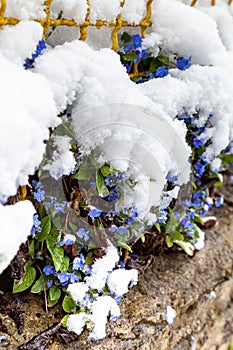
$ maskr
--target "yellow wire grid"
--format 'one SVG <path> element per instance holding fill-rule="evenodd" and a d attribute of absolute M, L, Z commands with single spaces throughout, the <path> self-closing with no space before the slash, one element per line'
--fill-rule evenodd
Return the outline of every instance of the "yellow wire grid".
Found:
<path fill-rule="evenodd" d="M 140 27 L 142 36 L 143 37 L 146 35 L 147 28 L 151 26 L 152 4 L 154 0 L 147 0 L 146 7 L 146 14 L 143 20 L 138 23 L 129 23 L 123 20 L 121 14 L 118 14 L 115 21 L 111 21 L 97 20 L 94 24 L 89 20 L 90 8 L 90 4 L 89 0 L 87 0 L 87 10 L 86 14 L 85 21 L 81 23 L 78 23 L 74 20 L 62 18 L 59 19 L 51 18 L 50 14 L 51 14 L 50 8 L 53 0 L 45 0 L 44 5 L 45 19 L 35 19 L 35 21 L 40 23 L 43 27 L 43 36 L 45 40 L 46 34 L 50 27 L 65 26 L 76 27 L 80 28 L 80 40 L 86 40 L 87 36 L 87 28 L 91 26 L 92 27 L 100 28 L 104 26 L 113 27 L 112 34 L 112 49 L 117 51 L 118 45 L 118 33 L 122 27 Z M 0 0 L 1 5 L 0 10 L 0 28 L 5 25 L 14 25 L 21 21 L 17 18 L 7 17 L 4 16 L 7 4 L 5 0 Z M 193 0 L 190 6 L 195 6 L 198 0 Z M 212 6 L 216 5 L 216 0 L 210 0 Z M 121 7 L 123 8 L 125 4 L 126 0 L 121 1 Z M 233 0 L 226 0 L 230 6 Z"/>

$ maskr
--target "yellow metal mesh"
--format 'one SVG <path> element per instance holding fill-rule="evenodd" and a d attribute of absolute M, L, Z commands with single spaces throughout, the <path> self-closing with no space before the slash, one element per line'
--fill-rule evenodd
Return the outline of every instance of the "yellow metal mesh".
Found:
<path fill-rule="evenodd" d="M 40 23 L 43 27 L 44 31 L 42 32 L 45 39 L 47 31 L 50 27 L 65 26 L 77 27 L 80 28 L 80 40 L 85 40 L 87 37 L 87 28 L 91 26 L 92 27 L 100 28 L 103 26 L 112 27 L 112 49 L 115 50 L 118 48 L 118 33 L 122 27 L 140 27 L 141 29 L 142 37 L 144 37 L 146 33 L 147 28 L 151 25 L 151 15 L 152 11 L 151 7 L 154 0 L 147 0 L 146 7 L 146 14 L 143 20 L 138 23 L 130 23 L 122 20 L 121 14 L 118 14 L 115 21 L 111 21 L 97 20 L 94 24 L 89 20 L 90 8 L 90 4 L 89 0 L 87 0 L 87 10 L 85 20 L 83 23 L 78 23 L 74 20 L 62 18 L 59 19 L 51 18 L 50 11 L 51 5 L 53 0 L 45 0 L 44 5 L 45 19 L 35 19 L 35 21 Z M 0 8 L 0 28 L 4 25 L 14 25 L 21 21 L 17 18 L 7 17 L 4 16 L 6 8 L 6 0 L 0 0 L 1 7 Z M 191 6 L 195 6 L 198 2 L 198 0 L 194 0 L 191 2 Z M 211 2 L 211 5 L 216 5 L 217 0 L 206 0 Z M 121 7 L 124 7 L 126 0 L 122 0 Z M 233 0 L 226 0 L 230 6 Z"/>

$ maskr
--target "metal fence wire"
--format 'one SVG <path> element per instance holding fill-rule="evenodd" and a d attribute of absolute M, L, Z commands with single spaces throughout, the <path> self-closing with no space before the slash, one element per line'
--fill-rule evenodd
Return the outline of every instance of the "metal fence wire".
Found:
<path fill-rule="evenodd" d="M 93 23 L 89 20 L 90 8 L 90 1 L 86 0 L 87 4 L 87 10 L 84 23 L 77 23 L 74 19 L 58 18 L 60 19 L 51 18 L 51 11 L 50 11 L 53 0 L 45 0 L 44 5 L 45 19 L 35 19 L 35 21 L 40 23 L 43 27 L 43 36 L 45 40 L 46 34 L 50 27 L 65 26 L 76 27 L 80 29 L 80 40 L 86 40 L 87 36 L 87 27 L 95 27 L 99 29 L 103 26 L 113 28 L 112 33 L 112 49 L 117 51 L 118 45 L 118 33 L 122 27 L 140 27 L 142 36 L 143 37 L 146 35 L 147 28 L 151 26 L 152 4 L 154 0 L 147 0 L 146 7 L 146 14 L 143 20 L 138 23 L 129 23 L 123 20 L 121 14 L 117 14 L 115 21 L 105 21 L 100 19 Z M 5 17 L 5 12 L 7 4 L 7 0 L 0 0 L 1 7 L 0 8 L 0 29 L 5 25 L 14 25 L 18 23 L 21 19 L 10 17 Z M 206 0 L 210 1 L 212 6 L 215 6 L 218 0 Z M 191 2 L 191 6 L 195 6 L 199 0 L 194 0 Z M 127 0 L 122 0 L 121 7 L 123 8 Z M 229 4 L 230 6 L 233 0 L 224 0 Z"/>

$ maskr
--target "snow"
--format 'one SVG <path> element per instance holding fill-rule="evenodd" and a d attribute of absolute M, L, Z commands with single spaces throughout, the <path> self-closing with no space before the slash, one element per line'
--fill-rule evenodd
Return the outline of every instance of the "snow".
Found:
<path fill-rule="evenodd" d="M 58 121 L 52 92 L 45 78 L 34 74 L 21 68 L 7 60 L 4 56 L 0 55 L 1 87 L 1 114 L 0 147 L 1 151 L 0 156 L 0 175 L 1 179 L 0 188 L 0 200 L 6 200 L 8 196 L 15 194 L 18 186 L 27 184 L 28 180 L 28 175 L 34 173 L 42 158 L 45 148 L 43 140 L 49 138 L 49 132 L 48 128 L 57 125 Z"/>
<path fill-rule="evenodd" d="M 107 282 L 108 288 L 109 286 L 109 290 L 117 296 L 121 296 L 126 293 L 128 292 L 128 286 L 130 283 L 135 284 L 137 284 L 138 280 L 138 271 L 134 269 L 129 270 L 121 269 L 117 269 L 119 270 L 114 270 L 109 276 Z"/>
<path fill-rule="evenodd" d="M 116 264 L 119 260 L 119 256 L 116 248 L 112 245 L 107 248 L 106 249 L 106 255 L 101 258 L 102 259 L 97 259 L 92 266 L 92 271 L 90 276 L 85 277 L 85 281 L 88 286 L 93 289 L 102 290 L 106 283 L 109 273 L 110 272 L 114 269 Z"/>
<path fill-rule="evenodd" d="M 176 316 L 176 312 L 171 306 L 167 306 L 167 308 L 165 316 L 165 321 L 170 325 L 172 325 Z"/>
<path fill-rule="evenodd" d="M 44 170 L 48 170 L 53 178 L 57 180 L 58 179 L 63 175 L 68 175 L 74 170 L 76 163 L 76 162 L 73 155 L 74 154 L 70 151 L 71 145 L 70 146 L 71 138 L 67 136 L 63 136 L 55 135 L 52 137 L 53 145 L 55 146 L 55 150 L 53 151 L 52 158 L 52 163 L 46 164 L 43 168 Z"/>
<path fill-rule="evenodd" d="M 44 8 L 44 0 L 6 0 L 6 6 L 5 17 L 13 17 L 18 18 L 22 20 L 30 20 L 38 18 L 42 18 L 41 19 L 45 17 Z"/>
<path fill-rule="evenodd" d="M 86 313 L 82 312 L 79 312 L 81 313 L 71 315 L 68 317 L 66 325 L 68 330 L 74 332 L 78 335 L 82 332 L 86 322 L 87 317 Z"/>
<path fill-rule="evenodd" d="M 116 302 L 112 297 L 106 295 L 104 296 L 100 296 L 93 302 L 91 320 L 94 324 L 94 327 L 92 331 L 89 336 L 89 339 L 93 339 L 95 340 L 102 339 L 106 336 L 106 332 L 105 327 L 106 329 L 107 318 L 109 314 L 109 313 L 113 316 L 119 317 L 118 316 L 120 315 L 120 311 L 119 307 Z"/>
<path fill-rule="evenodd" d="M 85 296 L 89 288 L 87 284 L 83 282 L 76 282 L 78 283 L 69 284 L 67 291 L 69 292 L 76 303 L 81 303 Z"/>
<path fill-rule="evenodd" d="M 9 264 L 16 254 L 21 243 L 25 242 L 28 236 L 33 225 L 33 215 L 35 211 L 31 202 L 27 201 L 23 201 L 11 206 L 4 206 L 0 205 L 1 236 L 0 255 L 0 274 Z"/>
<path fill-rule="evenodd" d="M 88 7 L 87 2 L 86 0 L 81 0 L 77 1 L 73 0 L 53 0 L 51 6 L 51 17 L 56 19 L 62 10 L 62 17 L 68 19 L 74 19 L 77 23 L 81 23 L 85 21 L 85 19 Z"/>

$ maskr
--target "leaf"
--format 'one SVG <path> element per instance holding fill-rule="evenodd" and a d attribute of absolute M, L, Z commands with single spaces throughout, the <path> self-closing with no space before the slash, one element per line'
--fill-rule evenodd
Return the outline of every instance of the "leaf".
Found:
<path fill-rule="evenodd" d="M 104 177 L 99 169 L 96 173 L 96 184 L 98 193 L 100 197 L 104 197 L 108 196 L 109 192 L 106 186 L 104 181 Z"/>
<path fill-rule="evenodd" d="M 160 233 L 161 231 L 160 224 L 156 223 L 154 225 L 158 232 Z"/>
<path fill-rule="evenodd" d="M 56 244 L 56 240 L 58 235 L 50 235 L 46 240 L 47 247 L 51 255 L 54 265 L 56 272 L 61 271 L 64 264 L 64 251 L 62 247 L 58 244 Z"/>
<path fill-rule="evenodd" d="M 170 236 L 168 235 L 166 235 L 166 243 L 169 249 L 170 248 L 173 246 L 173 242 Z"/>
<path fill-rule="evenodd" d="M 230 165 L 233 161 L 233 154 L 223 154 L 225 155 L 220 155 L 221 161 L 222 159 L 223 164 L 228 165 Z"/>
<path fill-rule="evenodd" d="M 177 226 L 177 220 L 172 210 L 170 208 L 169 211 L 170 216 L 166 226 L 166 234 L 169 234 L 173 232 Z"/>
<path fill-rule="evenodd" d="M 184 241 L 184 237 L 180 232 L 176 231 L 174 231 L 172 235 L 172 239 L 174 243 L 175 240 Z"/>
<path fill-rule="evenodd" d="M 76 225 L 71 222 L 69 222 L 69 225 L 71 229 L 73 232 L 77 232 L 78 228 L 77 225 Z"/>
<path fill-rule="evenodd" d="M 157 60 L 161 61 L 160 62 L 166 66 L 170 65 L 169 64 L 169 58 L 165 56 L 159 55 L 158 57 L 157 55 Z"/>
<path fill-rule="evenodd" d="M 138 58 L 138 55 L 131 51 L 129 52 L 123 56 L 123 59 L 126 61 L 132 61 L 137 58 Z"/>
<path fill-rule="evenodd" d="M 125 243 L 121 241 L 118 241 L 118 245 L 123 247 L 125 249 L 132 253 L 133 253 L 133 252 L 130 246 L 129 246 Z"/>
<path fill-rule="evenodd" d="M 173 242 L 181 247 L 189 256 L 193 256 L 194 248 L 194 246 L 189 242 L 181 241 L 177 240 L 173 240 Z"/>
<path fill-rule="evenodd" d="M 197 214 L 195 214 L 194 221 L 195 222 L 201 224 L 203 227 L 204 223 L 204 222 L 201 216 Z"/>
<path fill-rule="evenodd" d="M 70 295 L 66 295 L 63 300 L 62 305 L 64 311 L 68 313 L 74 312 L 76 309 L 76 304 L 72 297 Z"/>
<path fill-rule="evenodd" d="M 13 293 L 16 293 L 21 292 L 29 288 L 33 283 L 36 277 L 36 272 L 35 268 L 31 267 L 31 263 L 28 263 L 25 268 L 25 275 L 18 281 L 14 280 L 13 289 Z"/>
<path fill-rule="evenodd" d="M 68 256 L 66 255 L 65 255 L 62 262 L 61 269 L 59 270 L 63 271 L 67 271 L 68 269 L 70 260 Z"/>
<path fill-rule="evenodd" d="M 67 320 L 70 315 L 65 315 L 62 319 L 61 321 L 60 321 L 63 326 L 63 327 L 67 327 Z"/>
<path fill-rule="evenodd" d="M 35 242 L 36 241 L 32 240 L 29 245 L 29 253 L 32 259 L 34 259 L 34 254 L 35 246 Z"/>
<path fill-rule="evenodd" d="M 37 294 L 38 293 L 42 292 L 44 289 L 43 280 L 41 275 L 39 278 L 32 287 L 31 289 L 31 293 Z"/>
<path fill-rule="evenodd" d="M 59 300 L 61 295 L 61 291 L 57 286 L 53 286 L 49 289 L 48 302 L 48 306 L 51 307 L 55 305 Z"/>
<path fill-rule="evenodd" d="M 42 231 L 37 233 L 36 235 L 36 239 L 40 242 L 44 241 L 47 237 L 49 234 L 51 230 L 51 222 L 49 216 L 44 216 L 46 217 L 43 217 L 41 221 L 41 225 Z"/>
<path fill-rule="evenodd" d="M 154 58 L 151 62 L 150 64 L 149 71 L 151 73 L 155 73 L 155 72 L 160 65 L 157 59 Z"/>
<path fill-rule="evenodd" d="M 122 36 L 121 34 L 121 39 L 124 43 L 128 43 L 131 42 L 131 37 L 127 32 L 123 32 Z"/>
<path fill-rule="evenodd" d="M 111 169 L 110 166 L 106 165 L 105 165 L 101 167 L 100 170 L 103 176 L 105 177 L 115 172 L 119 172 L 118 171 L 117 169 Z"/>
<path fill-rule="evenodd" d="M 74 176 L 74 178 L 80 180 L 84 180 L 89 181 L 90 179 L 90 173 L 87 167 L 87 166 L 82 165 L 79 169 L 77 173 Z"/>
<path fill-rule="evenodd" d="M 145 243 L 145 236 L 143 232 L 140 236 L 142 243 Z"/>

